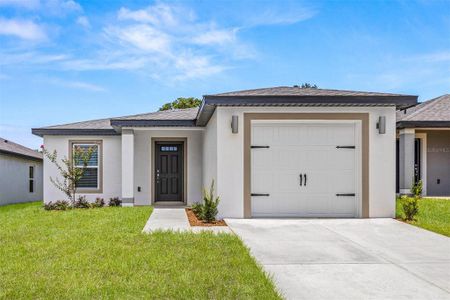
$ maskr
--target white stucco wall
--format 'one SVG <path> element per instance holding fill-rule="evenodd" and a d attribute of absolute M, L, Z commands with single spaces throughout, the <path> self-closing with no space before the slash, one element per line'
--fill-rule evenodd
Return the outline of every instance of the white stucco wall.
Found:
<path fill-rule="evenodd" d="M 43 169 L 41 161 L 33 160 L 6 154 L 0 154 L 0 205 L 10 204 L 14 203 L 35 201 L 39 201 L 43 199 Z M 29 193 L 29 167 L 34 166 L 34 193 Z"/>
<path fill-rule="evenodd" d="M 153 197 L 154 193 L 151 189 L 151 171 L 154 166 L 151 143 L 152 138 L 187 138 L 187 149 L 185 145 L 185 151 L 187 150 L 187 201 L 188 205 L 201 200 L 202 179 L 203 151 L 202 147 L 203 143 L 203 128 L 188 129 L 184 128 L 171 129 L 171 128 L 138 129 L 134 128 L 134 191 L 135 205 L 150 205 Z M 141 192 L 137 191 L 138 186 L 141 187 Z"/>
<path fill-rule="evenodd" d="M 243 116 L 243 112 L 266 113 L 270 112 L 309 113 L 369 113 L 369 197 L 369 209 L 370 217 L 393 217 L 395 213 L 395 107 L 299 107 L 295 108 L 275 107 L 218 107 L 215 112 L 216 116 L 217 138 L 217 191 L 221 199 L 219 210 L 220 216 L 243 218 Z M 379 116 L 386 116 L 386 134 L 380 135 L 375 127 Z M 230 124 L 232 115 L 239 115 L 239 134 L 231 134 Z M 211 162 L 205 162 L 205 166 L 211 164 Z"/>
<path fill-rule="evenodd" d="M 217 172 L 218 168 L 217 153 L 218 148 L 217 121 L 217 113 L 215 112 L 209 121 L 205 129 L 203 137 L 203 175 L 203 187 L 209 187 L 213 179 L 215 182 L 215 187 L 217 192 L 218 184 L 218 176 Z"/>
<path fill-rule="evenodd" d="M 44 145 L 48 151 L 56 150 L 58 154 L 58 159 L 69 155 L 69 140 L 79 140 L 83 141 L 92 140 L 103 140 L 102 156 L 103 160 L 103 193 L 82 193 L 79 195 L 85 195 L 89 201 L 94 201 L 96 197 L 103 197 L 107 203 L 111 197 L 121 197 L 121 136 L 44 136 Z M 44 202 L 60 200 L 67 200 L 65 195 L 51 183 L 49 177 L 56 178 L 59 174 L 56 166 L 44 157 Z"/>

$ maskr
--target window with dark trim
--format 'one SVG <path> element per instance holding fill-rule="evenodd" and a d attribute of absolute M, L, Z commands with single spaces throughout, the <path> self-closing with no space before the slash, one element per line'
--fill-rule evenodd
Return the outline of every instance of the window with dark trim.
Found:
<path fill-rule="evenodd" d="M 101 151 L 98 143 L 76 142 L 72 142 L 72 156 L 75 148 L 78 148 L 86 152 L 92 149 L 92 154 L 85 167 L 83 161 L 74 161 L 74 167 L 85 168 L 83 176 L 77 184 L 76 187 L 82 189 L 100 189 L 100 162 L 99 164 L 100 151 Z"/>
<path fill-rule="evenodd" d="M 34 166 L 29 166 L 29 193 L 34 193 Z"/>

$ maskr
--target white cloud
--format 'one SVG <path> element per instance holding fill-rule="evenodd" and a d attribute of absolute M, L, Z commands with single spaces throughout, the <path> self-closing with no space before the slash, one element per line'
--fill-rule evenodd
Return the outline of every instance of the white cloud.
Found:
<path fill-rule="evenodd" d="M 84 28 L 86 28 L 86 29 L 91 27 L 89 20 L 86 16 L 81 16 L 77 18 L 76 23 Z"/>
<path fill-rule="evenodd" d="M 310 8 L 302 5 L 294 4 L 296 5 L 282 5 L 275 7 L 267 7 L 262 9 L 258 9 L 252 14 L 246 17 L 246 22 L 247 27 L 261 26 L 268 25 L 286 25 L 293 24 L 310 19 L 317 14 L 316 10 Z"/>
<path fill-rule="evenodd" d="M 193 42 L 198 44 L 205 45 L 219 44 L 220 45 L 230 43 L 232 43 L 236 41 L 236 37 L 237 29 L 235 28 L 233 29 L 228 29 L 230 30 L 225 29 L 221 30 L 210 30 L 193 37 Z"/>
<path fill-rule="evenodd" d="M 0 6 L 7 6 L 18 7 L 28 9 L 35 9 L 39 7 L 40 3 L 40 1 L 38 0 L 0 0 Z"/>
<path fill-rule="evenodd" d="M 0 18 L 0 35 L 6 35 L 15 36 L 20 38 L 26 40 L 34 41 L 45 40 L 47 37 L 43 27 L 29 20 L 13 19 L 6 19 Z"/>
<path fill-rule="evenodd" d="M 434 63 L 450 62 L 450 51 L 442 51 L 440 52 L 436 52 L 420 55 L 421 56 L 412 57 L 411 60 L 421 60 L 425 62 Z"/>
<path fill-rule="evenodd" d="M 49 83 L 65 87 L 84 90 L 88 91 L 99 92 L 103 92 L 107 91 L 105 88 L 98 85 L 93 84 L 85 82 L 77 81 L 70 81 L 53 78 L 47 80 Z"/>
<path fill-rule="evenodd" d="M 0 59 L 4 65 L 12 66 L 16 63 L 24 65 L 38 65 L 49 70 L 60 70 L 69 71 L 124 70 L 136 72 L 160 79 L 165 82 L 209 77 L 223 72 L 242 60 L 255 59 L 258 54 L 252 45 L 240 39 L 239 34 L 246 25 L 222 26 L 211 19 L 198 18 L 193 10 L 187 7 L 172 3 L 156 2 L 156 4 L 140 9 L 135 10 L 123 7 L 117 11 L 117 19 L 104 26 L 99 33 L 90 30 L 89 42 L 95 41 L 91 52 L 82 52 L 75 49 L 63 49 L 66 54 L 36 51 L 0 51 Z M 275 13 L 273 11 L 253 20 L 253 25 L 262 23 L 263 18 L 265 23 L 291 23 L 308 17 L 306 11 L 292 10 L 285 14 Z M 70 0 L 48 0 L 41 3 L 42 7 L 47 6 L 53 14 L 57 11 L 70 12 L 83 12 L 82 8 L 77 2 Z M 45 37 L 45 32 L 37 24 L 29 23 L 30 29 L 35 24 L 34 35 L 29 30 L 21 33 L 19 25 L 7 34 L 13 34 L 22 38 L 35 39 Z M 89 19 L 82 13 L 78 13 L 74 23 L 85 28 L 90 28 Z M 89 86 L 78 84 L 80 88 Z M 72 87 L 78 86 L 72 83 Z"/>
<path fill-rule="evenodd" d="M 141 50 L 152 52 L 157 52 L 162 53 L 167 52 L 171 42 L 171 38 L 163 32 L 148 25 L 142 24 L 135 25 L 123 27 L 112 27 L 104 31 L 112 38 L 117 38 L 119 42 L 125 43 Z"/>
<path fill-rule="evenodd" d="M 156 5 L 146 7 L 146 8 L 133 11 L 123 7 L 119 10 L 117 15 L 119 20 L 129 20 L 142 23 L 149 23 L 153 25 L 163 27 L 161 26 L 167 27 L 165 28 L 183 25 L 184 21 L 190 22 L 194 21 L 196 17 L 192 10 L 180 6 L 161 3 L 154 4 Z"/>
<path fill-rule="evenodd" d="M 71 12 L 78 12 L 82 11 L 81 5 L 76 2 L 72 0 L 10 0 L 0 0 L 0 6 L 7 7 L 14 7 L 31 10 L 38 10 L 44 13 L 54 15 L 64 15 Z"/>

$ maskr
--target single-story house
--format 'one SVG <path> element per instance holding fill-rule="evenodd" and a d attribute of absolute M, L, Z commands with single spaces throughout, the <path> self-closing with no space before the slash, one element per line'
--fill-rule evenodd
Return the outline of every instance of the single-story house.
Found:
<path fill-rule="evenodd" d="M 423 185 L 423 194 L 429 196 L 450 196 L 450 93 L 431 100 L 423 102 L 413 107 L 402 109 L 397 112 L 397 192 L 402 194 L 409 193 L 411 186 L 416 182 L 422 179 Z"/>
<path fill-rule="evenodd" d="M 41 153 L 0 137 L 0 205 L 10 204 L 14 203 L 35 201 L 39 201 L 43 200 L 43 157 Z"/>
<path fill-rule="evenodd" d="M 97 149 L 84 179 L 79 185 L 78 192 L 88 195 L 88 199 L 120 197 L 125 205 L 191 204 L 202 200 L 202 189 L 215 181 L 217 193 L 220 197 L 219 217 L 247 218 L 256 217 L 393 217 L 395 213 L 395 168 L 396 110 L 416 105 L 417 96 L 395 94 L 291 87 L 286 86 L 231 92 L 205 96 L 199 108 L 155 112 L 115 118 L 95 120 L 33 129 L 33 133 L 44 138 L 44 145 L 49 151 L 57 150 L 60 156 L 68 156 L 75 145 Z M 63 199 L 64 195 L 50 183 L 49 177 L 58 175 L 57 169 L 45 158 L 44 163 L 44 202 Z"/>

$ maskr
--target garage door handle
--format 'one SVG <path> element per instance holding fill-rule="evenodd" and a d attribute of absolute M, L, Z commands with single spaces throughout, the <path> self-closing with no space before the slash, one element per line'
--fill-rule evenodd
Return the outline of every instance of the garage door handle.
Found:
<path fill-rule="evenodd" d="M 339 193 L 335 195 L 339 197 L 340 196 L 355 196 L 355 193 Z"/>
<path fill-rule="evenodd" d="M 256 145 L 252 145 L 251 148 L 254 149 L 263 149 L 270 148 L 270 146 Z"/>
<path fill-rule="evenodd" d="M 270 196 L 270 194 L 258 193 L 251 193 L 251 196 Z"/>

